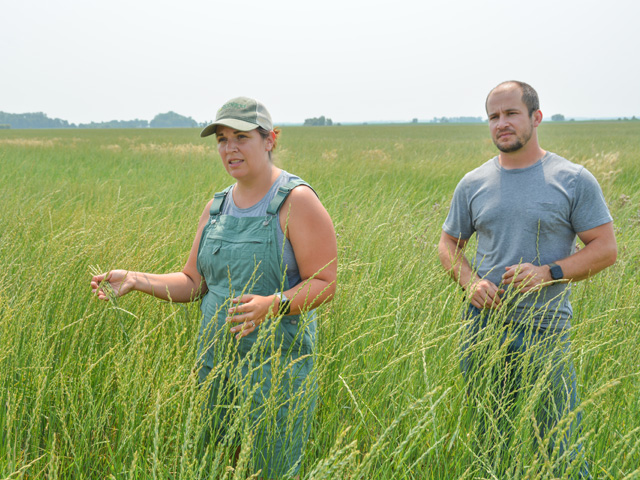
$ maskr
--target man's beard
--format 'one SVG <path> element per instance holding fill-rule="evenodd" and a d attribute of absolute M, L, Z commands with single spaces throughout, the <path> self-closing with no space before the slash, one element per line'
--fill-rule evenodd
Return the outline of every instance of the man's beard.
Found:
<path fill-rule="evenodd" d="M 524 145 L 523 141 L 519 138 L 517 138 L 517 139 L 514 143 L 506 145 L 502 145 L 495 142 L 494 142 L 496 146 L 501 152 L 505 153 L 509 153 L 517 151 L 521 149 Z"/>
<path fill-rule="evenodd" d="M 517 151 L 524 147 L 528 142 L 531 138 L 533 133 L 533 126 L 531 126 L 530 130 L 522 137 L 516 135 L 516 140 L 512 143 L 504 145 L 499 144 L 499 142 L 494 139 L 494 144 L 501 152 L 505 153 L 509 153 Z"/>

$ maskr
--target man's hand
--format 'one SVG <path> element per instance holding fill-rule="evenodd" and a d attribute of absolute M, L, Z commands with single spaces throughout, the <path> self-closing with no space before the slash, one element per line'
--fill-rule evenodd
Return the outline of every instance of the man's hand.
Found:
<path fill-rule="evenodd" d="M 490 308 L 491 309 L 500 309 L 501 301 L 500 295 L 504 293 L 504 290 L 499 288 L 489 280 L 483 279 L 479 279 L 470 285 L 467 291 L 467 295 L 472 305 L 480 309 Z"/>
<path fill-rule="evenodd" d="M 506 272 L 502 275 L 502 283 L 505 285 L 512 285 L 514 290 L 520 293 L 523 293 L 534 290 L 538 290 L 552 283 L 549 267 L 547 265 L 541 266 L 536 266 L 530 263 L 522 263 L 505 267 Z"/>

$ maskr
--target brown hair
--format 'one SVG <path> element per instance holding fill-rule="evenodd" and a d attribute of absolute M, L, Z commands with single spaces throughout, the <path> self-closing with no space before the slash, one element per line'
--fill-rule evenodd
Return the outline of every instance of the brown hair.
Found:
<path fill-rule="evenodd" d="M 274 127 L 273 131 L 275 135 L 275 137 L 273 141 L 273 146 L 271 151 L 269 151 L 269 160 L 271 161 L 272 159 L 271 154 L 276 148 L 278 139 L 281 132 L 281 129 L 278 127 Z M 264 140 L 270 138 L 271 134 L 271 132 L 267 130 L 262 127 L 258 127 L 257 130 L 258 132 Z"/>
<path fill-rule="evenodd" d="M 487 106 L 488 100 L 490 96 L 495 90 L 504 85 L 509 84 L 515 84 L 521 89 L 522 95 L 522 101 L 528 109 L 529 116 L 533 115 L 535 111 L 539 110 L 539 99 L 536 90 L 527 83 L 515 80 L 510 80 L 501 83 L 492 89 L 487 96 L 485 103 L 485 111 Z"/>

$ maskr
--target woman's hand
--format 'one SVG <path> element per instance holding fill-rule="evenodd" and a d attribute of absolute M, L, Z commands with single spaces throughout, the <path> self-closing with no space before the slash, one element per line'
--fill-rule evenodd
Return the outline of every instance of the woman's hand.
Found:
<path fill-rule="evenodd" d="M 135 273 L 124 270 L 113 270 L 106 273 L 100 274 L 92 277 L 91 284 L 92 292 L 101 300 L 107 301 L 110 298 L 114 296 L 118 297 L 125 295 L 135 288 Z"/>
<path fill-rule="evenodd" d="M 252 295 L 244 295 L 232 299 L 232 303 L 235 305 L 228 310 L 228 315 L 226 319 L 227 323 L 237 323 L 229 330 L 233 333 L 237 333 L 236 338 L 239 339 L 250 334 L 264 321 L 266 317 L 277 312 L 277 308 L 279 305 L 279 299 L 276 299 L 275 295 L 266 296 Z"/>

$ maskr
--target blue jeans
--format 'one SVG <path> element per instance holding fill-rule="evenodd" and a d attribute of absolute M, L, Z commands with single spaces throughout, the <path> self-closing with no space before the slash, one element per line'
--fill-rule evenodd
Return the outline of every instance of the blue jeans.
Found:
<path fill-rule="evenodd" d="M 492 429 L 507 445 L 512 439 L 513 432 L 518 426 L 513 423 L 521 410 L 535 404 L 534 411 L 535 424 L 532 433 L 534 439 L 550 435 L 548 453 L 551 458 L 560 457 L 565 452 L 570 441 L 580 430 L 581 412 L 575 414 L 573 421 L 567 425 L 562 424 L 557 432 L 550 433 L 558 423 L 575 409 L 579 402 L 577 394 L 575 369 L 569 354 L 570 344 L 568 329 L 540 328 L 529 325 L 504 321 L 508 316 L 494 314 L 469 305 L 465 317 L 470 323 L 461 344 L 461 369 L 466 381 L 470 402 L 478 404 L 478 433 L 481 438 Z M 568 463 L 572 462 L 578 454 L 582 456 L 580 444 L 573 444 Z M 580 476 L 590 478 L 586 462 L 582 463 Z M 531 418 L 525 418 L 531 424 Z"/>

